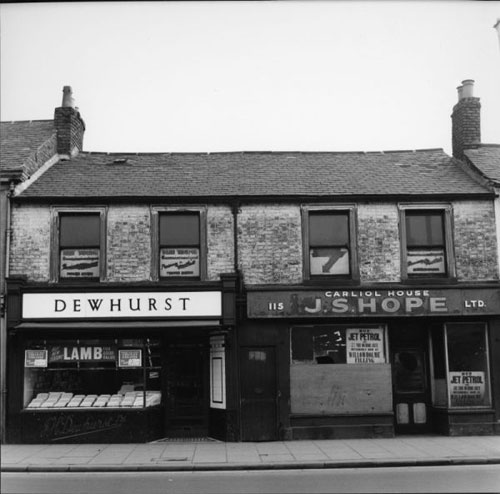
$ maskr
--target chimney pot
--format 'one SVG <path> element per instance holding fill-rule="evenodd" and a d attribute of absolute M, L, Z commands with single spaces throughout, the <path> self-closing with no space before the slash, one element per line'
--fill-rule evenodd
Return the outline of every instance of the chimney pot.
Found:
<path fill-rule="evenodd" d="M 473 97 L 474 81 L 474 80 L 469 79 L 467 80 L 462 81 L 462 88 L 463 86 L 462 93 L 462 97 L 464 98 L 468 98 Z"/>
<path fill-rule="evenodd" d="M 62 107 L 67 107 L 74 108 L 75 106 L 75 102 L 73 97 L 72 96 L 72 90 L 71 86 L 64 86 L 63 89 L 63 94 Z"/>
<path fill-rule="evenodd" d="M 457 87 L 458 97 L 458 101 L 460 101 L 463 97 L 463 86 L 459 86 Z"/>

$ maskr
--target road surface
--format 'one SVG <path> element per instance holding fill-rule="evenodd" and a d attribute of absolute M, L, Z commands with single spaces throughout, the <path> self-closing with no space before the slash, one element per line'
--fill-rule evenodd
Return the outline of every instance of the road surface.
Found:
<path fill-rule="evenodd" d="M 445 492 L 500 492 L 500 465 L 459 465 L 453 466 L 354 468 L 310 470 L 223 471 L 207 472 L 146 472 L 62 473 L 1 473 L 1 494 L 99 494 L 108 493 L 177 494 L 276 493 L 388 493 L 412 492 L 416 493 Z"/>

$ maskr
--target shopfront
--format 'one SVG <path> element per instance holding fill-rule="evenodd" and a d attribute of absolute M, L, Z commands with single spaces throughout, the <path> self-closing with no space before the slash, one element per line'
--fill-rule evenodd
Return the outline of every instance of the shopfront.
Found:
<path fill-rule="evenodd" d="M 281 438 L 387 437 L 397 434 L 439 433 L 449 435 L 499 433 L 499 413 L 495 406 L 500 398 L 499 382 L 500 290 L 487 285 L 463 288 L 396 288 L 258 291 L 248 292 L 248 328 L 240 330 L 243 335 L 258 326 L 261 333 L 268 332 L 281 359 L 277 366 L 277 408 L 274 412 L 279 419 Z"/>
<path fill-rule="evenodd" d="M 225 439 L 226 405 L 226 344 L 234 331 L 234 284 L 225 283 L 202 290 L 112 290 L 51 290 L 10 282 L 9 298 L 11 306 L 9 326 L 9 395 L 8 426 L 9 442 L 35 443 L 40 442 L 144 442 L 166 438 L 213 436 Z"/>

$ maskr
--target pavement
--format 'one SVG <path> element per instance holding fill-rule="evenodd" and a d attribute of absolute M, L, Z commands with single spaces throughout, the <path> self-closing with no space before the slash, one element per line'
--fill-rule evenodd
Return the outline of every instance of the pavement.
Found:
<path fill-rule="evenodd" d="M 142 444 L 99 444 L 1 445 L 1 472 L 67 472 L 140 471 L 185 471 L 301 469 L 428 466 L 447 465 L 500 464 L 500 436 L 464 436 L 456 437 L 434 436 L 398 436 L 394 438 L 372 439 L 306 440 L 294 441 L 228 443 L 208 439 L 188 441 L 184 440 L 158 441 Z"/>

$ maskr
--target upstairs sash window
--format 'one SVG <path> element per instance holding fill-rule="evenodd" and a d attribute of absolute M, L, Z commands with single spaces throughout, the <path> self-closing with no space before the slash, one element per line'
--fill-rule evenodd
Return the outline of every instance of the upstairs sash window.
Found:
<path fill-rule="evenodd" d="M 310 211 L 309 216 L 309 265 L 311 277 L 336 276 L 349 277 L 351 273 L 350 230 L 349 221 L 349 212 L 339 211 L 332 212 L 316 211 Z"/>
<path fill-rule="evenodd" d="M 61 279 L 99 280 L 100 275 L 101 239 L 101 221 L 100 214 L 74 213 L 70 214 L 60 214 L 59 219 L 59 275 Z"/>
<path fill-rule="evenodd" d="M 447 263 L 446 244 L 444 226 L 444 212 L 440 211 L 406 211 L 405 221 L 406 229 L 406 269 L 408 276 L 414 277 L 421 276 L 430 276 L 434 275 L 443 276 L 447 276 Z"/>
<path fill-rule="evenodd" d="M 160 252 L 159 259 L 160 267 L 159 271 L 162 278 L 200 279 L 200 216 L 198 212 L 171 212 L 159 214 L 159 241 Z"/>

